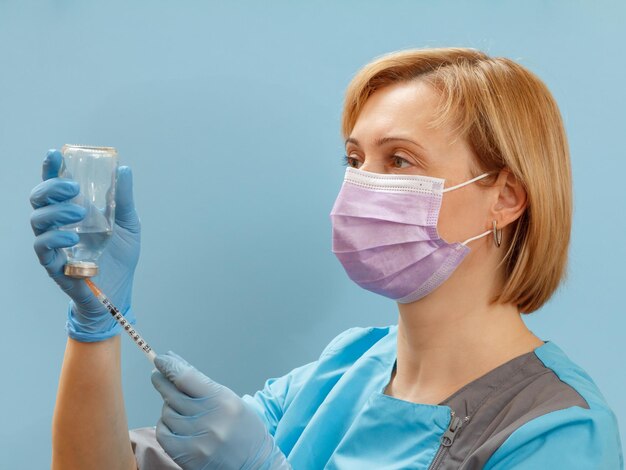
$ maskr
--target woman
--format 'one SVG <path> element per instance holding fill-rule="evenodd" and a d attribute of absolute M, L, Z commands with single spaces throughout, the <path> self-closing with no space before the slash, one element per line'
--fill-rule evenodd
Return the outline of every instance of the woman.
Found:
<path fill-rule="evenodd" d="M 345 179 L 332 211 L 333 250 L 350 278 L 364 288 L 397 301 L 399 310 L 398 324 L 382 328 L 353 328 L 338 335 L 316 360 L 267 383 L 262 391 L 241 397 L 209 379 L 172 352 L 158 357 L 152 382 L 165 400 L 158 427 L 128 432 L 120 383 L 119 329 L 81 283 L 62 276 L 63 248 L 77 243 L 74 235 L 54 228 L 82 219 L 83 213 L 67 201 L 79 191 L 74 183 L 58 178 L 59 152 L 50 152 L 44 164 L 44 182 L 34 189 L 32 224 L 36 234 L 35 251 L 51 276 L 71 297 L 67 326 L 69 336 L 53 423 L 53 468 L 260 468 L 331 469 L 402 468 L 441 469 L 580 468 L 617 469 L 623 465 L 616 419 L 591 378 L 552 342 L 544 342 L 527 329 L 520 316 L 538 310 L 556 290 L 566 271 L 572 207 L 571 178 L 567 142 L 557 105 L 547 88 L 534 74 L 506 58 L 493 58 L 473 49 L 445 48 L 401 51 L 378 58 L 358 72 L 347 89 L 343 118 L 347 168 Z M 139 224 L 133 205 L 130 171 L 123 167 L 119 173 L 115 237 L 101 260 L 99 283 L 132 322 L 130 293 L 139 244 Z"/>

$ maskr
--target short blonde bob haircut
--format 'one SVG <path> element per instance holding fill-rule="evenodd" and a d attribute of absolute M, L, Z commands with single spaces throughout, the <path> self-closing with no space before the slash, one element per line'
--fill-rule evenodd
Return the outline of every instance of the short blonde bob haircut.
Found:
<path fill-rule="evenodd" d="M 367 99 L 378 89 L 399 82 L 423 80 L 440 93 L 441 100 L 431 125 L 435 127 L 452 122 L 455 138 L 467 138 L 476 158 L 474 176 L 484 172 L 496 173 L 478 183 L 493 184 L 500 170 L 507 169 L 520 181 L 527 193 L 527 207 L 513 227 L 511 241 L 502 241 L 505 248 L 505 283 L 491 302 L 498 303 L 514 303 L 521 313 L 530 313 L 539 309 L 552 295 L 566 276 L 572 217 L 572 185 L 568 143 L 561 116 L 555 100 L 546 86 L 536 75 L 510 59 L 499 57 L 493 58 L 482 52 L 471 48 L 426 48 L 394 52 L 377 58 L 357 72 L 347 88 L 342 119 L 342 135 L 348 138 Z"/>

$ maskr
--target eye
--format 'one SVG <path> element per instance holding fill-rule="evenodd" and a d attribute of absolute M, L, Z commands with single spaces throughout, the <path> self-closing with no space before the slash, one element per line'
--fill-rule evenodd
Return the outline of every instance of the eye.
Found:
<path fill-rule="evenodd" d="M 343 165 L 345 166 L 349 166 L 353 168 L 359 168 L 361 162 L 359 162 L 356 158 L 348 156 L 349 155 L 344 155 L 343 158 Z"/>
<path fill-rule="evenodd" d="M 406 168 L 412 164 L 409 161 L 398 155 L 393 155 L 392 158 L 393 164 L 395 168 Z M 406 167 L 401 165 L 406 164 Z"/>

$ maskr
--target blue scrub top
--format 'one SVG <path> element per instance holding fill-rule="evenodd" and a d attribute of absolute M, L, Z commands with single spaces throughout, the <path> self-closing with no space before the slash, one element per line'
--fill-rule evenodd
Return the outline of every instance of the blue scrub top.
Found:
<path fill-rule="evenodd" d="M 268 380 L 262 390 L 242 397 L 255 411 L 265 424 L 294 470 L 341 469 L 506 470 L 569 469 L 623 470 L 623 459 L 617 421 L 594 382 L 584 370 L 574 363 L 551 341 L 496 368 L 466 385 L 436 406 L 405 401 L 383 394 L 396 363 L 397 325 L 380 328 L 353 328 L 342 333 L 327 346 L 318 360 L 297 368 L 282 377 Z M 139 469 L 162 470 L 180 468 L 157 444 L 154 427 L 129 431 Z"/>
<path fill-rule="evenodd" d="M 352 328 L 337 336 L 325 349 L 318 360 L 297 368 L 282 377 L 267 380 L 263 390 L 242 397 L 259 415 L 294 469 L 421 469 L 438 468 L 533 469 L 548 468 L 587 469 L 623 469 L 623 460 L 616 418 L 590 377 L 550 340 L 531 352 L 512 360 L 466 386 L 450 398 L 460 418 L 465 414 L 476 416 L 458 434 L 459 438 L 448 449 L 441 445 L 441 439 L 453 420 L 452 409 L 445 401 L 438 405 L 422 404 L 405 401 L 384 394 L 396 361 L 397 325 L 379 328 Z"/>

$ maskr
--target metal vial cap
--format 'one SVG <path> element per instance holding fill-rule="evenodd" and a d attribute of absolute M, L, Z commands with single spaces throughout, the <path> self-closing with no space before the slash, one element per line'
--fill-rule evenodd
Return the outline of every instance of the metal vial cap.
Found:
<path fill-rule="evenodd" d="M 96 263 L 83 261 L 77 261 L 65 264 L 64 269 L 64 274 L 69 277 L 76 278 L 88 278 L 96 276 L 98 273 L 98 267 Z"/>

